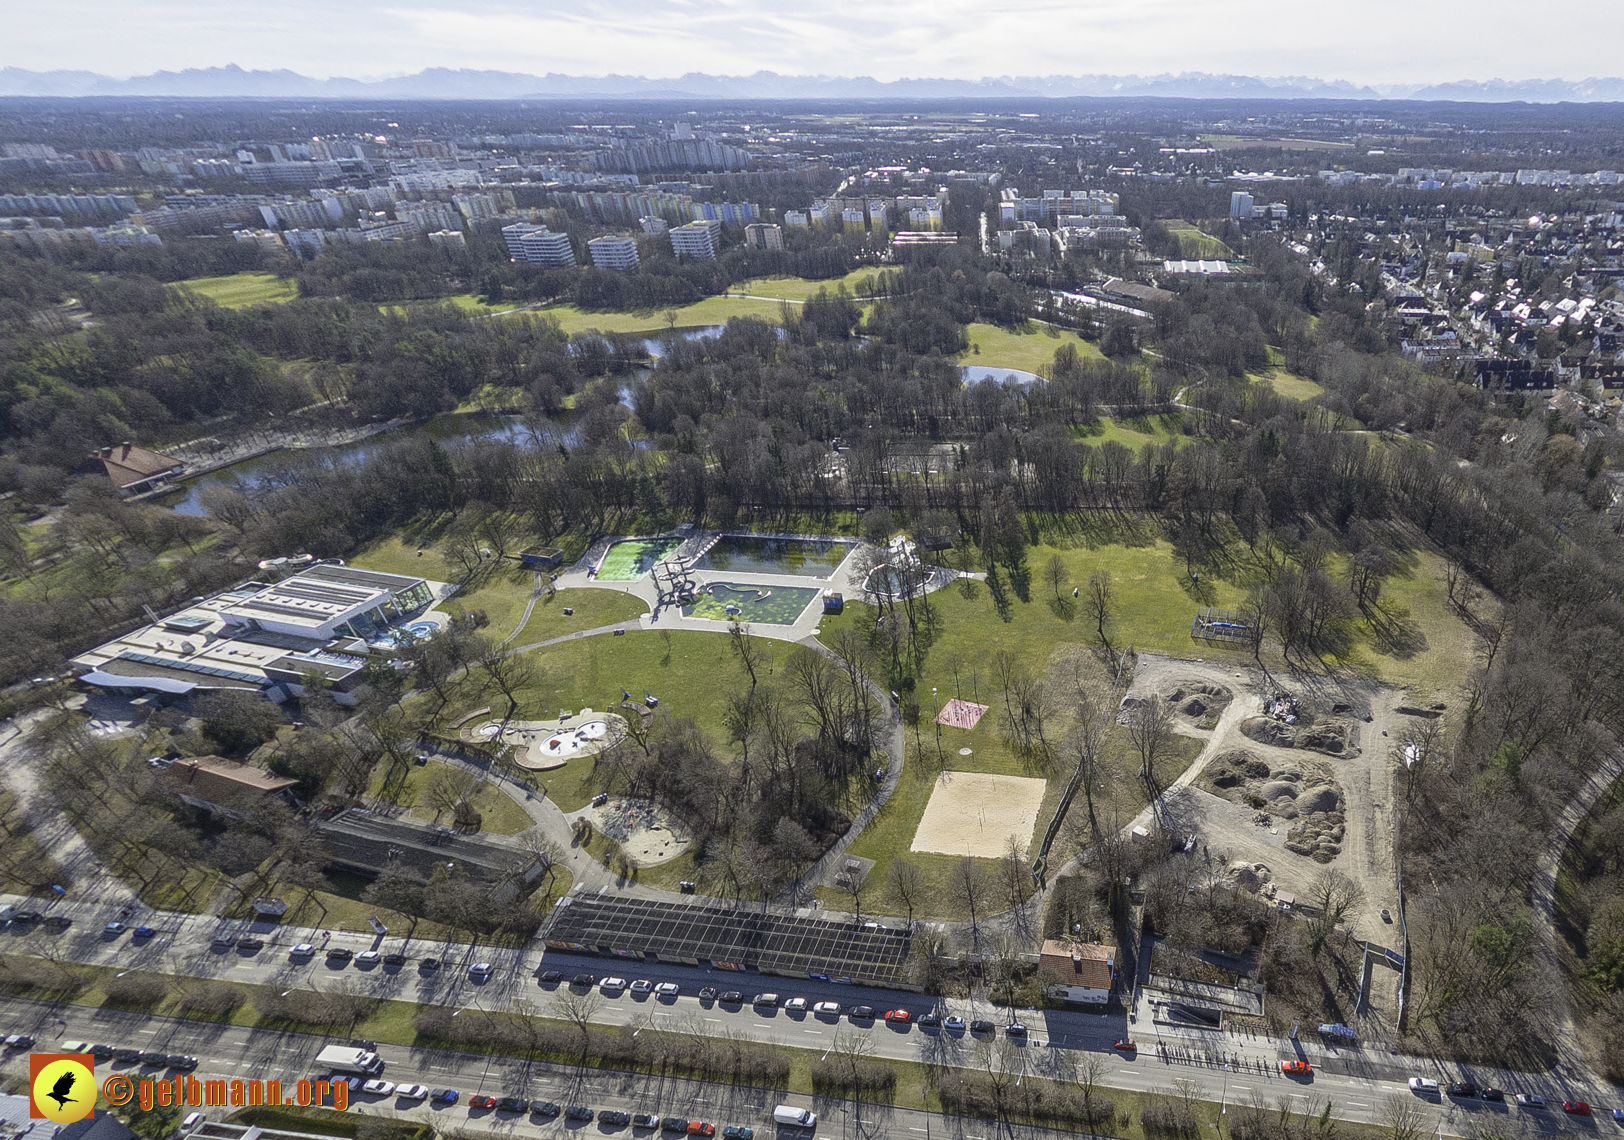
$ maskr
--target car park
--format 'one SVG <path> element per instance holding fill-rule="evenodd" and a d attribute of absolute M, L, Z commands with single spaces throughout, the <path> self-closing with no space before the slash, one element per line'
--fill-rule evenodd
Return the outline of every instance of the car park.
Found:
<path fill-rule="evenodd" d="M 977 1019 L 979 1020 L 972 1021 L 969 1028 L 972 1034 L 988 1034 L 995 1033 L 996 1029 L 995 1024 L 988 1020 Z"/>
<path fill-rule="evenodd" d="M 430 1098 L 433 1103 L 449 1105 L 457 1103 L 459 1099 L 459 1094 L 456 1090 L 449 1088 L 441 1088 L 431 1091 Z"/>
<path fill-rule="evenodd" d="M 1290 1076 L 1307 1076 L 1312 1074 L 1312 1066 L 1308 1061 L 1300 1059 L 1287 1059 L 1280 1062 L 1280 1069 L 1282 1074 Z"/>
<path fill-rule="evenodd" d="M 354 960 L 357 966 L 372 966 L 381 963 L 382 956 L 380 952 L 373 950 L 368 950 L 355 955 Z"/>
<path fill-rule="evenodd" d="M 488 979 L 492 974 L 494 970 L 494 966 L 488 962 L 481 962 L 469 966 L 468 974 L 471 979 Z"/>
<path fill-rule="evenodd" d="M 862 1020 L 872 1020 L 875 1016 L 875 1011 L 873 1007 L 866 1005 L 859 1005 L 852 1007 L 848 1014 L 849 1019 L 853 1021 Z"/>
<path fill-rule="evenodd" d="M 1028 1029 L 1024 1024 L 1017 1022 L 1012 1022 L 1006 1026 L 1005 1031 L 1008 1037 L 1025 1039 L 1028 1035 Z"/>
<path fill-rule="evenodd" d="M 741 992 L 737 991 L 724 991 L 719 998 L 719 1002 L 725 1004 L 742 1004 L 743 1000 L 743 996 Z"/>
<path fill-rule="evenodd" d="M 1469 1081 L 1450 1081 L 1445 1089 L 1448 1096 L 1460 1098 L 1476 1098 L 1478 1090 L 1474 1083 Z"/>
<path fill-rule="evenodd" d="M 838 1017 L 842 1011 L 840 1003 L 832 1001 L 820 1001 L 812 1007 L 814 1015 L 823 1016 L 833 1016 Z"/>
<path fill-rule="evenodd" d="M 714 1124 L 702 1121 L 690 1121 L 686 1130 L 688 1135 L 708 1138 L 715 1136 L 716 1129 Z"/>
<path fill-rule="evenodd" d="M 564 1114 L 567 1119 L 582 1121 L 590 1121 L 594 1118 L 590 1107 L 578 1105 L 571 1105 L 564 1109 Z"/>
<path fill-rule="evenodd" d="M 659 1114 L 639 1113 L 633 1115 L 632 1124 L 633 1129 L 642 1129 L 653 1130 L 659 1127 L 661 1120 Z"/>
<path fill-rule="evenodd" d="M 421 1100 L 428 1096 L 429 1090 L 426 1086 L 419 1084 L 403 1084 L 396 1087 L 395 1092 L 396 1096 L 404 1100 Z"/>
<path fill-rule="evenodd" d="M 1520 1093 L 1515 1095 L 1515 1102 L 1521 1107 L 1542 1109 L 1546 1107 L 1546 1100 L 1538 1094 L 1524 1094 Z"/>
<path fill-rule="evenodd" d="M 792 997 L 783 1002 L 783 1008 L 787 1011 L 794 1011 L 798 1012 L 805 1011 L 808 1005 L 807 1000 L 803 997 Z"/>
<path fill-rule="evenodd" d="M 627 980 L 616 976 L 604 977 L 598 984 L 601 990 L 606 991 L 623 991 L 627 985 Z"/>
<path fill-rule="evenodd" d="M 1440 1089 L 1437 1081 L 1429 1078 L 1419 1077 L 1411 1077 L 1408 1082 L 1409 1089 L 1415 1093 L 1425 1095 L 1436 1095 Z"/>
<path fill-rule="evenodd" d="M 663 982 L 654 987 L 655 994 L 661 997 L 677 997 L 680 993 L 680 984 L 672 982 Z"/>
<path fill-rule="evenodd" d="M 754 1132 L 751 1127 L 740 1125 L 728 1125 L 723 1129 L 722 1134 L 725 1140 L 753 1140 Z"/>
<path fill-rule="evenodd" d="M 528 1102 L 527 1098 L 516 1096 L 504 1096 L 497 1101 L 496 1111 L 506 1113 L 522 1113 L 528 1110 Z"/>
<path fill-rule="evenodd" d="M 961 1032 L 965 1030 L 967 1025 L 966 1021 L 963 1017 L 956 1015 L 950 1015 L 943 1020 L 943 1028 L 952 1032 Z"/>
<path fill-rule="evenodd" d="M 605 1109 L 598 1112 L 597 1119 L 599 1124 L 614 1127 L 623 1127 L 631 1123 L 631 1114 L 622 1110 Z"/>
<path fill-rule="evenodd" d="M 643 994 L 650 993 L 653 988 L 653 983 L 646 979 L 636 979 L 631 982 L 628 988 L 630 993 L 639 994 Z"/>
<path fill-rule="evenodd" d="M 387 1096 L 395 1091 L 395 1086 L 393 1082 L 379 1079 L 364 1081 L 361 1091 L 366 1094 L 380 1096 Z"/>
<path fill-rule="evenodd" d="M 115 938 L 121 935 L 125 931 L 126 927 L 124 923 L 115 921 L 106 923 L 103 929 L 103 933 L 110 938 Z"/>
<path fill-rule="evenodd" d="M 1566 1114 L 1581 1116 L 1592 1116 L 1592 1109 L 1589 1103 L 1582 1101 L 1575 1101 L 1563 1100 L 1562 1109 Z"/>
<path fill-rule="evenodd" d="M 562 981 L 562 972 L 555 970 L 548 970 L 541 972 L 538 976 L 538 980 L 543 984 L 556 984 Z"/>
<path fill-rule="evenodd" d="M 491 1095 L 475 1094 L 469 1097 L 469 1108 L 476 1110 L 486 1110 L 495 1109 L 497 1102 L 497 1098 Z"/>
<path fill-rule="evenodd" d="M 903 1009 L 892 1009 L 885 1012 L 884 1019 L 887 1023 L 894 1024 L 907 1025 L 911 1023 L 912 1016 L 909 1010 Z"/>
<path fill-rule="evenodd" d="M 558 1103 L 540 1099 L 530 1100 L 529 1109 L 531 1114 L 547 1119 L 553 1118 L 559 1115 L 562 1110 Z"/>

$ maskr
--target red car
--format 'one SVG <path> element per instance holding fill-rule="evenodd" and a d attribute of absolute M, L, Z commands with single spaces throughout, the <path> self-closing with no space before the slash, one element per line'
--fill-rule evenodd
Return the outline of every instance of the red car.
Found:
<path fill-rule="evenodd" d="M 907 1024 L 911 1022 L 912 1016 L 910 1012 L 904 1009 L 895 1009 L 886 1011 L 884 1018 L 888 1023 Z"/>
<path fill-rule="evenodd" d="M 1113 1048 L 1119 1051 L 1126 1052 L 1137 1052 L 1137 1046 L 1135 1042 L 1125 1039 L 1119 1039 L 1113 1042 Z"/>
<path fill-rule="evenodd" d="M 1287 1075 L 1311 1075 L 1312 1071 L 1311 1064 L 1305 1060 L 1282 1060 L 1280 1064 L 1281 1072 Z"/>
<path fill-rule="evenodd" d="M 713 1137 L 716 1132 L 715 1125 L 704 1121 L 690 1121 L 687 1128 L 687 1134 L 691 1136 L 707 1137 Z"/>
<path fill-rule="evenodd" d="M 1564 1112 L 1572 1115 L 1587 1116 L 1592 1115 L 1592 1107 L 1586 1102 L 1580 1101 L 1576 1102 L 1566 1100 L 1562 1102 L 1562 1108 Z"/>
<path fill-rule="evenodd" d="M 471 1109 L 494 1109 L 497 1104 L 497 1098 L 489 1095 L 476 1095 L 471 1096 L 468 1103 Z"/>

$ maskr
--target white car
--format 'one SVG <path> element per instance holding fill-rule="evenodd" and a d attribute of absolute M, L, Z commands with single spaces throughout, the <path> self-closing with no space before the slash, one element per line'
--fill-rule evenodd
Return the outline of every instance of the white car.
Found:
<path fill-rule="evenodd" d="M 788 999 L 784 1002 L 783 1007 L 786 1011 L 804 1011 L 807 1007 L 807 1000 L 803 997 L 796 997 Z"/>
<path fill-rule="evenodd" d="M 404 1084 L 396 1087 L 395 1094 L 403 1100 L 420 1100 L 426 1098 L 430 1091 L 427 1086 L 419 1084 Z"/>
<path fill-rule="evenodd" d="M 963 1031 L 966 1027 L 966 1022 L 963 1017 L 956 1015 L 950 1015 L 943 1020 L 943 1028 L 949 1031 L 956 1032 Z"/>
<path fill-rule="evenodd" d="M 614 990 L 618 991 L 623 990 L 627 987 L 627 981 L 623 978 L 613 976 L 602 978 L 599 983 L 601 990 L 605 991 Z"/>
<path fill-rule="evenodd" d="M 480 962 L 469 967 L 469 976 L 472 978 L 489 978 L 493 972 L 494 968 L 492 964 L 487 962 Z"/>
<path fill-rule="evenodd" d="M 1424 1094 L 1436 1094 L 1440 1088 L 1437 1081 L 1429 1078 L 1419 1077 L 1411 1077 L 1407 1083 L 1412 1092 Z"/>
<path fill-rule="evenodd" d="M 654 987 L 654 991 L 657 995 L 675 997 L 680 993 L 680 988 L 679 984 L 671 982 L 665 982 L 659 984 Z"/>
<path fill-rule="evenodd" d="M 289 956 L 294 958 L 315 956 L 316 950 L 314 945 L 310 943 L 301 943 L 292 947 L 289 952 Z"/>
<path fill-rule="evenodd" d="M 815 1015 L 839 1016 L 841 1012 L 841 1007 L 838 1002 L 830 1001 L 819 1001 L 812 1008 Z"/>
<path fill-rule="evenodd" d="M 364 1094 L 386 1096 L 395 1091 L 395 1086 L 393 1082 L 375 1079 L 363 1083 L 361 1090 Z"/>
<path fill-rule="evenodd" d="M 368 950 L 360 953 L 355 956 L 355 962 L 358 966 L 363 965 L 375 965 L 381 961 L 382 956 L 380 952 L 375 950 Z"/>
<path fill-rule="evenodd" d="M 648 993 L 652 991 L 653 987 L 653 983 L 646 979 L 638 979 L 630 982 L 629 991 L 632 993 Z"/>
<path fill-rule="evenodd" d="M 1515 1095 L 1515 1101 L 1519 1106 L 1533 1108 L 1546 1108 L 1546 1102 L 1542 1095 L 1534 1094 L 1522 1094 L 1520 1093 Z"/>

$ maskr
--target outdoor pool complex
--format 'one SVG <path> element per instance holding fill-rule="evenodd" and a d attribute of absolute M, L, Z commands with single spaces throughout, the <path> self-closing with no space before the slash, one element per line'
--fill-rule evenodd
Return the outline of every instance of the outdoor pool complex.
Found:
<path fill-rule="evenodd" d="M 602 559 L 596 576 L 598 580 L 621 581 L 632 581 L 642 577 L 680 545 L 678 539 L 636 539 L 617 542 L 611 545 Z"/>
<path fill-rule="evenodd" d="M 436 623 L 429 621 L 414 621 L 398 627 L 388 632 L 382 640 L 387 644 L 400 645 L 406 642 L 408 634 L 419 639 L 427 638 L 433 635 L 439 628 Z"/>
<path fill-rule="evenodd" d="M 770 586 L 722 582 L 711 582 L 704 586 L 692 601 L 681 608 L 684 616 L 723 621 L 739 621 L 747 623 L 786 625 L 793 624 L 820 592 L 817 588 Z"/>
<path fill-rule="evenodd" d="M 787 539 L 725 534 L 707 552 L 698 564 L 700 568 L 741 574 L 758 573 L 789 575 L 813 578 L 829 578 L 853 549 L 854 543 L 838 539 Z"/>

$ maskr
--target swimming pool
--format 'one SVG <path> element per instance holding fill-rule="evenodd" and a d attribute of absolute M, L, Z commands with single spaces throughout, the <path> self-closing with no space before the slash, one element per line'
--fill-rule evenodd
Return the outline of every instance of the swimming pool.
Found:
<path fill-rule="evenodd" d="M 749 623 L 787 625 L 793 624 L 820 593 L 817 588 L 772 586 L 717 581 L 706 584 L 691 602 L 681 607 L 684 616 L 723 621 L 739 621 Z"/>
<path fill-rule="evenodd" d="M 814 578 L 829 578 L 850 553 L 855 544 L 849 540 L 829 539 L 772 538 L 748 535 L 722 535 L 698 563 L 703 568 L 742 574 L 757 573 L 780 574 Z"/>
<path fill-rule="evenodd" d="M 437 624 L 431 621 L 413 621 L 393 628 L 386 633 L 382 639 L 385 643 L 395 645 L 403 644 L 409 636 L 418 639 L 425 639 L 434 635 L 439 628 Z"/>
<path fill-rule="evenodd" d="M 640 539 L 624 540 L 611 545 L 599 565 L 596 577 L 600 580 L 621 581 L 631 581 L 642 577 L 680 545 L 680 539 Z"/>

